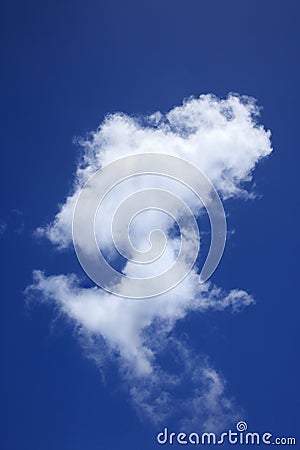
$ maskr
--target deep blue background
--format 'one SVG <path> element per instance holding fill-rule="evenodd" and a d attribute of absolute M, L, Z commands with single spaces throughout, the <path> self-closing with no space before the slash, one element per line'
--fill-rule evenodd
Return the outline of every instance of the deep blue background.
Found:
<path fill-rule="evenodd" d="M 235 316 L 225 312 L 193 316 L 182 326 L 189 334 L 196 350 L 206 352 L 228 381 L 228 391 L 245 408 L 245 418 L 252 430 L 269 431 L 278 436 L 293 436 L 299 432 L 299 232 L 299 74 L 299 1 L 255 0 L 195 0 L 31 1 L 2 1 L 1 15 L 2 68 L 1 73 L 1 184 L 2 202 L 0 217 L 10 224 L 0 239 L 2 256 L 1 275 L 1 421 L 0 450 L 74 450 L 155 449 L 155 427 L 138 421 L 124 393 L 112 378 L 104 386 L 96 367 L 84 358 L 70 327 L 63 320 L 53 323 L 54 313 L 46 306 L 26 308 L 22 291 L 31 281 L 32 268 L 46 268 L 48 274 L 77 271 L 77 263 L 72 253 L 58 255 L 47 242 L 38 242 L 32 237 L 33 229 L 51 220 L 70 187 L 78 151 L 72 142 L 74 137 L 96 128 L 107 112 L 147 113 L 159 110 L 166 111 L 189 95 L 211 92 L 224 97 L 231 91 L 255 96 L 263 107 L 262 121 L 273 133 L 274 154 L 255 171 L 256 190 L 262 197 L 254 202 L 232 202 L 228 204 L 229 226 L 237 231 L 227 244 L 225 255 L 213 281 L 227 289 L 238 287 L 250 291 L 258 304 Z M 22 234 L 17 232 L 20 220 L 25 222 Z M 13 208 L 21 211 L 22 217 L 14 213 Z"/>

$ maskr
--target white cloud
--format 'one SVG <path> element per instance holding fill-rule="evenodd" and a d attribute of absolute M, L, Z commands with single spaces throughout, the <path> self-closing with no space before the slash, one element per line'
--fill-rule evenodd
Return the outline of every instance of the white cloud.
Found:
<path fill-rule="evenodd" d="M 40 230 L 40 234 L 46 234 L 53 243 L 66 248 L 72 242 L 71 227 L 74 206 L 79 190 L 92 174 L 101 167 L 123 156 L 149 152 L 156 152 L 180 157 L 189 161 L 204 172 L 222 195 L 226 198 L 244 194 L 240 184 L 251 180 L 252 172 L 257 162 L 271 152 L 270 139 L 270 132 L 263 129 L 256 121 L 259 111 L 252 98 L 229 95 L 227 99 L 220 100 L 210 95 L 203 95 L 196 99 L 192 98 L 179 107 L 175 108 L 165 115 L 159 114 L 160 120 L 153 125 L 152 115 L 142 120 L 121 114 L 109 115 L 96 131 L 91 133 L 86 139 L 80 141 L 84 151 L 82 160 L 78 167 L 74 183 L 74 192 L 68 197 L 51 225 Z M 127 183 L 132 186 L 131 191 L 135 192 L 137 180 L 133 179 Z M 130 193 L 130 186 L 126 186 L 125 196 Z M 121 200 L 119 191 L 117 199 Z M 159 184 L 164 183 L 160 179 Z M 109 207 L 113 207 L 112 201 Z"/>
<path fill-rule="evenodd" d="M 151 338 L 144 332 L 155 323 L 155 335 L 162 339 L 173 327 L 176 321 L 183 318 L 191 311 L 205 311 L 209 309 L 222 310 L 226 308 L 230 308 L 235 311 L 252 303 L 253 299 L 244 291 L 234 290 L 227 294 L 216 288 L 210 287 L 209 283 L 198 285 L 197 276 L 194 272 L 174 289 L 166 293 L 151 299 L 140 300 L 122 299 L 107 293 L 99 288 L 81 288 L 77 279 L 74 275 L 62 275 L 46 277 L 41 272 L 35 271 L 34 276 L 34 283 L 30 288 L 41 292 L 45 299 L 54 301 L 61 311 L 74 321 L 82 332 L 101 335 L 111 350 L 117 351 L 128 368 L 137 377 L 151 374 L 153 370 L 152 364 L 154 356 L 151 348 L 147 345 Z"/>
<path fill-rule="evenodd" d="M 193 311 L 204 312 L 209 309 L 221 310 L 228 308 L 235 311 L 254 302 L 251 296 L 243 291 L 235 289 L 227 293 L 209 283 L 199 285 L 196 267 L 184 281 L 171 291 L 154 298 L 143 300 L 120 299 L 98 288 L 82 288 L 76 275 L 59 275 L 47 277 L 41 272 L 35 271 L 34 281 L 27 292 L 38 292 L 42 298 L 55 303 L 59 310 L 72 320 L 79 334 L 85 337 L 85 342 L 93 343 L 90 349 L 94 359 L 100 364 L 99 341 L 108 354 L 115 354 L 120 364 L 120 369 L 128 383 L 131 397 L 138 410 L 152 419 L 162 418 L 171 413 L 170 405 L 175 403 L 183 412 L 185 409 L 169 391 L 194 376 L 193 390 L 185 420 L 193 423 L 194 418 L 204 412 L 201 416 L 202 425 L 208 428 L 235 416 L 231 400 L 225 399 L 223 378 L 207 363 L 194 356 L 197 365 L 189 364 L 188 350 L 173 336 L 176 322 Z M 174 108 L 167 114 L 156 113 L 149 117 L 133 118 L 120 113 L 108 116 L 98 129 L 81 142 L 83 155 L 75 176 L 73 192 L 69 195 L 51 224 L 38 230 L 39 234 L 47 236 L 53 244 L 61 248 L 66 248 L 72 245 L 72 217 L 75 203 L 82 186 L 99 168 L 123 156 L 151 152 L 173 155 L 185 159 L 203 171 L 213 183 L 223 198 L 246 196 L 245 182 L 250 181 L 257 161 L 271 153 L 270 134 L 257 124 L 259 111 L 252 98 L 230 95 L 222 101 L 210 94 L 186 100 L 182 106 Z M 152 176 L 141 180 L 138 176 L 133 178 L 112 191 L 103 204 L 97 218 L 97 238 L 113 261 L 114 254 L 109 225 L 117 205 L 132 192 L 149 187 L 172 190 L 190 206 L 194 214 L 199 216 L 201 208 L 191 192 L 170 180 Z M 160 227 L 168 237 L 168 245 L 163 257 L 150 266 L 137 267 L 127 261 L 123 272 L 135 276 L 151 276 L 169 266 L 176 258 L 179 242 L 178 237 L 170 235 L 171 223 L 169 217 L 162 213 L 149 211 L 146 219 L 141 214 L 132 224 L 130 230 L 132 242 L 139 249 L 144 249 L 149 231 Z M 171 342 L 175 343 L 185 365 L 184 375 L 170 375 L 159 362 L 160 349 Z"/>

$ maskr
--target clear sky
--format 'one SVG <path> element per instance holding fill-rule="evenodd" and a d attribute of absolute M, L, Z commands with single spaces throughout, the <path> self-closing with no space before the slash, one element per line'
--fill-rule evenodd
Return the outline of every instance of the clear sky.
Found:
<path fill-rule="evenodd" d="M 252 190 L 258 195 L 255 200 L 230 199 L 226 204 L 228 227 L 232 229 L 221 264 L 211 280 L 226 291 L 242 289 L 254 298 L 256 302 L 237 314 L 227 310 L 190 314 L 176 325 L 176 337 L 184 336 L 193 349 L 193 355 L 207 355 L 213 368 L 226 380 L 226 396 L 234 399 L 242 413 L 239 419 L 247 422 L 252 431 L 270 432 L 276 436 L 299 436 L 299 202 L 298 198 L 299 142 L 299 2 L 295 0 L 229 1 L 178 0 L 126 1 L 18 1 L 3 1 L 1 8 L 1 36 L 2 58 L 1 81 L 1 184 L 0 241 L 2 257 L 1 308 L 1 421 L 0 450 L 131 450 L 159 448 L 154 436 L 164 427 L 152 423 L 136 410 L 129 398 L 126 383 L 113 360 L 105 365 L 102 375 L 93 360 L 88 358 L 70 319 L 61 315 L 58 308 L 42 302 L 26 302 L 24 291 L 32 282 L 32 272 L 36 269 L 44 270 L 47 275 L 82 273 L 73 251 L 58 252 L 48 239 L 40 239 L 33 233 L 37 228 L 51 222 L 71 188 L 80 150 L 73 140 L 97 128 L 107 114 L 120 111 L 129 115 L 150 114 L 158 110 L 165 113 L 188 97 L 211 93 L 223 99 L 231 92 L 255 97 L 262 108 L 259 122 L 272 132 L 271 140 L 274 152 L 257 166 L 253 175 Z M 179 432 L 177 421 L 168 418 L 165 425 Z M 181 398 L 188 398 L 188 381 L 182 385 Z M 171 367 L 173 363 L 166 358 L 164 364 Z"/>

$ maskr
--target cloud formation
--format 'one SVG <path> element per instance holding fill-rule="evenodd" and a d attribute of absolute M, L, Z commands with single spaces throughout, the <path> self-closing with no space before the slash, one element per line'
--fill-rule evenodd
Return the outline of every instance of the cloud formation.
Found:
<path fill-rule="evenodd" d="M 99 366 L 103 366 L 105 357 L 109 355 L 116 359 L 126 382 L 133 403 L 139 412 L 156 422 L 174 416 L 177 409 L 183 413 L 177 420 L 193 424 L 196 417 L 203 428 L 216 427 L 235 417 L 233 402 L 225 396 L 225 383 L 222 377 L 211 365 L 207 359 L 191 354 L 191 349 L 176 336 L 176 322 L 193 312 L 204 312 L 211 309 L 220 311 L 226 309 L 237 311 L 253 303 L 252 297 L 244 291 L 235 288 L 228 293 L 208 282 L 199 285 L 198 267 L 194 267 L 186 279 L 172 290 L 154 298 L 142 300 L 121 299 L 108 293 L 97 287 L 88 288 L 82 287 L 80 279 L 76 274 L 47 276 L 42 271 L 35 271 L 33 283 L 26 292 L 35 293 L 37 297 L 55 304 L 73 323 L 86 347 Z M 158 112 L 149 116 L 136 118 L 119 113 L 108 116 L 97 130 L 80 141 L 83 151 L 82 158 L 77 168 L 73 188 L 51 224 L 38 230 L 38 234 L 45 236 L 58 248 L 72 247 L 72 220 L 75 203 L 84 184 L 98 169 L 123 156 L 153 152 L 175 156 L 185 159 L 204 172 L 214 185 L 224 200 L 231 198 L 244 198 L 250 195 L 246 188 L 256 164 L 271 152 L 270 133 L 258 124 L 259 110 L 253 98 L 231 95 L 222 100 L 210 95 L 203 95 L 198 98 L 191 98 L 166 114 Z M 101 206 L 96 219 L 97 238 L 110 261 L 115 264 L 121 264 L 123 273 L 138 277 L 148 277 L 169 267 L 176 258 L 180 241 L 170 217 L 159 211 L 148 211 L 137 216 L 130 226 L 130 238 L 137 249 L 144 250 L 149 244 L 147 237 L 151 231 L 158 228 L 164 231 L 169 240 L 164 255 L 151 265 L 137 266 L 129 261 L 120 262 L 113 245 L 110 226 L 111 220 L 118 205 L 133 192 L 151 187 L 170 190 L 186 202 L 199 220 L 203 209 L 191 191 L 172 180 L 149 175 L 143 179 L 133 177 L 111 191 Z M 179 356 L 181 369 L 173 373 L 163 364 L 163 354 L 166 348 Z M 189 378 L 190 391 L 189 401 L 184 403 L 178 393 Z"/>

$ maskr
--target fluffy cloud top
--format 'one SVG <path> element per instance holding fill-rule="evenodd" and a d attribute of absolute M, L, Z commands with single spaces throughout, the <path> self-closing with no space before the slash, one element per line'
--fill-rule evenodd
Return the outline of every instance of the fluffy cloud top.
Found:
<path fill-rule="evenodd" d="M 89 134 L 88 138 L 80 140 L 84 152 L 76 173 L 73 192 L 66 200 L 52 224 L 38 232 L 46 234 L 53 243 L 62 247 L 70 246 L 72 239 L 72 221 L 74 206 L 79 190 L 92 174 L 103 166 L 121 157 L 140 153 L 155 152 L 181 157 L 202 170 L 212 182 L 220 194 L 225 198 L 247 194 L 242 188 L 243 182 L 251 180 L 252 172 L 259 160 L 271 153 L 270 133 L 257 123 L 259 110 L 253 98 L 229 95 L 227 99 L 221 100 L 211 95 L 201 95 L 200 97 L 187 100 L 183 105 L 175 108 L 165 115 L 158 112 L 150 116 L 139 118 L 130 117 L 124 114 L 115 114 L 108 116 L 96 131 Z"/>
<path fill-rule="evenodd" d="M 194 378 L 194 390 L 189 413 L 185 411 L 185 419 L 192 421 L 195 414 L 200 418 L 199 409 L 207 411 L 201 419 L 202 425 L 215 426 L 213 421 L 232 418 L 231 403 L 224 395 L 224 380 L 207 362 L 197 360 L 198 367 L 187 365 L 186 351 L 174 336 L 175 323 L 193 311 L 204 312 L 208 309 L 222 310 L 226 308 L 236 311 L 252 303 L 253 299 L 246 292 L 236 289 L 226 293 L 208 282 L 200 286 L 197 273 L 199 268 L 195 267 L 186 279 L 173 290 L 152 299 L 142 300 L 121 299 L 96 288 L 82 288 L 78 276 L 63 274 L 47 277 L 41 271 L 34 271 L 34 281 L 27 291 L 38 293 L 41 299 L 53 301 L 63 313 L 72 320 L 80 336 L 93 343 L 93 357 L 99 363 L 102 359 L 99 352 L 104 352 L 116 356 L 129 387 L 131 398 L 138 409 L 153 419 L 159 417 L 164 418 L 170 409 L 170 386 L 185 382 L 183 376 L 172 377 L 158 364 L 159 342 L 169 343 L 166 336 L 173 336 L 173 341 L 181 350 L 187 373 Z M 83 149 L 82 159 L 77 168 L 73 188 L 51 224 L 38 230 L 39 234 L 48 237 L 52 243 L 60 248 L 66 248 L 72 245 L 72 220 L 75 203 L 82 186 L 101 167 L 123 156 L 153 152 L 172 155 L 185 159 L 204 172 L 224 199 L 250 195 L 245 189 L 245 182 L 251 181 L 253 169 L 260 160 L 271 153 L 270 133 L 257 123 L 259 110 L 252 98 L 232 95 L 222 100 L 210 95 L 204 95 L 189 99 L 166 114 L 156 113 L 150 116 L 137 118 L 118 113 L 108 116 L 98 129 L 79 142 Z M 172 181 L 150 176 L 143 181 L 137 177 L 126 181 L 122 186 L 111 191 L 97 217 L 97 238 L 106 250 L 108 258 L 113 262 L 116 258 L 110 234 L 111 217 L 119 204 L 133 192 L 150 187 L 172 190 L 190 206 L 194 214 L 199 217 L 201 209 L 192 193 Z M 144 249 L 150 230 L 161 228 L 168 237 L 168 245 L 162 259 L 152 265 L 140 268 L 127 261 L 122 268 L 124 273 L 136 276 L 149 276 L 174 262 L 179 243 L 178 235 L 171 233 L 172 225 L 169 216 L 149 210 L 146 217 L 140 214 L 130 228 L 131 240 L 138 249 Z"/>

